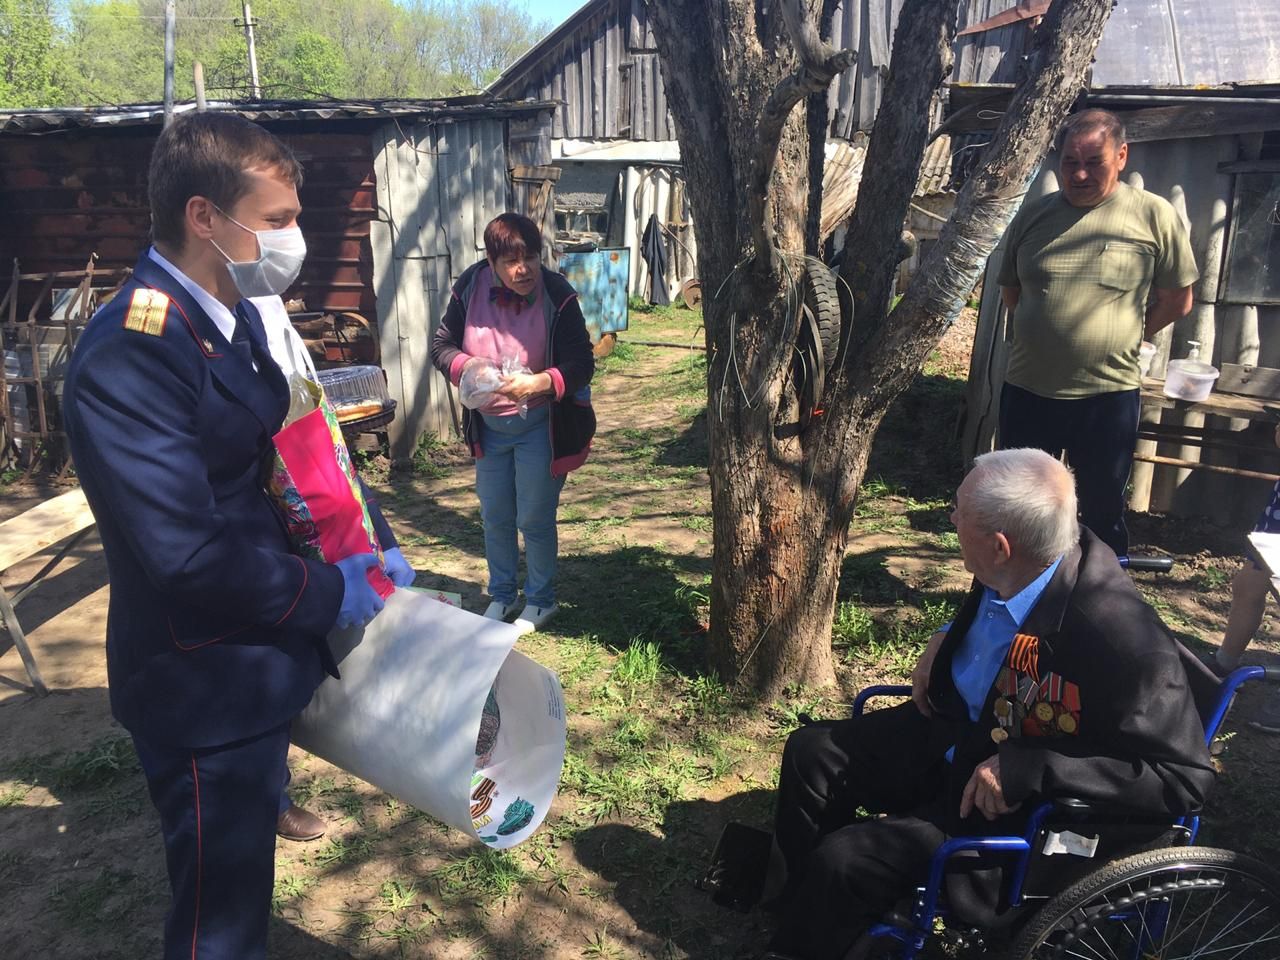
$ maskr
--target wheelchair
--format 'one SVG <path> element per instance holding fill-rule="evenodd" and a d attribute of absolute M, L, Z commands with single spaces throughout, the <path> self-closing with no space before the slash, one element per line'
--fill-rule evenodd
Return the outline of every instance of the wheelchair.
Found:
<path fill-rule="evenodd" d="M 1035 808 L 1021 836 L 954 837 L 944 842 L 933 855 L 925 883 L 917 889 L 911 909 L 872 926 L 850 953 L 850 957 L 914 960 L 936 936 L 963 949 L 992 949 L 1012 960 L 1187 960 L 1254 960 L 1280 957 L 1280 875 L 1264 862 L 1229 850 L 1195 846 L 1200 816 L 1185 816 L 1175 821 L 1107 811 L 1078 800 L 1058 799 Z M 1003 868 L 1005 921 L 995 935 L 957 923 L 945 904 L 944 888 L 949 867 L 957 857 L 975 855 Z M 1280 681 L 1280 669 L 1253 666 L 1237 669 L 1220 682 L 1199 664 L 1189 671 L 1208 746 L 1213 741 L 1241 684 L 1256 680 Z M 1107 827 L 1119 822 L 1128 828 L 1147 826 L 1155 841 L 1115 860 L 1093 859 Z M 1076 876 L 1054 892 L 1034 877 L 1048 861 L 1071 862 Z M 855 699 L 852 713 L 857 716 L 872 697 L 911 695 L 910 686 L 867 687 Z"/>

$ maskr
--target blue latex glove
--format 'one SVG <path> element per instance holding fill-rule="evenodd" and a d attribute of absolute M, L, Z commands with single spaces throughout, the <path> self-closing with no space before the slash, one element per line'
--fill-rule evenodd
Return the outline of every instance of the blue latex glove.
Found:
<path fill-rule="evenodd" d="M 383 555 L 384 560 L 383 567 L 384 572 L 396 587 L 406 587 L 411 585 L 416 575 L 405 559 L 400 549 L 397 547 L 384 550 Z"/>
<path fill-rule="evenodd" d="M 336 565 L 343 575 L 344 590 L 340 608 L 335 625 L 341 628 L 366 625 L 384 606 L 383 601 L 369 584 L 365 574 L 368 569 L 378 564 L 378 557 L 372 553 L 360 553 L 339 561 Z"/>

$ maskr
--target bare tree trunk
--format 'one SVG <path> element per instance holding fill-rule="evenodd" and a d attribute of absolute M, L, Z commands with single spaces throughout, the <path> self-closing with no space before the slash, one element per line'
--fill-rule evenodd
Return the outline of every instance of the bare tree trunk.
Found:
<path fill-rule="evenodd" d="M 830 632 L 840 568 L 856 498 L 874 435 L 890 402 L 904 390 L 966 296 L 1048 146 L 1049 136 L 1077 94 L 1111 0 L 1057 0 L 1047 19 L 1031 63 L 1035 87 L 1021 89 L 997 135 L 984 170 L 963 192 L 958 213 L 899 308 L 888 315 L 899 237 L 926 144 L 929 101 L 950 68 L 956 0 L 906 0 L 896 31 L 891 69 L 873 135 L 842 272 L 855 294 L 857 317 L 844 333 L 840 363 L 822 398 L 828 412 L 803 431 L 789 371 L 800 320 L 793 290 L 803 268 L 807 220 L 820 195 L 810 131 L 819 128 L 797 105 L 823 90 L 853 55 L 830 50 L 816 38 L 823 0 L 665 0 L 648 4 L 699 232 L 699 260 L 708 356 L 708 420 L 715 552 L 708 659 L 722 677 L 773 697 L 789 684 L 828 685 L 833 679 Z"/>

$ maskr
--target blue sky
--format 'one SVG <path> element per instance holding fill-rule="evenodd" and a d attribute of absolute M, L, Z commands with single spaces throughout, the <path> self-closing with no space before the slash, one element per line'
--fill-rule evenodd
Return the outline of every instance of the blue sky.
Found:
<path fill-rule="evenodd" d="M 546 20 L 557 26 L 585 4 L 588 0 L 517 0 L 524 7 L 535 20 Z"/>

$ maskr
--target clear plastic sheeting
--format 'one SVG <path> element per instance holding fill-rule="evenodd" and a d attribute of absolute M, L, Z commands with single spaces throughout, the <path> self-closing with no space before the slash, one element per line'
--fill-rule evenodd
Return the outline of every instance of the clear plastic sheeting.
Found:
<path fill-rule="evenodd" d="M 545 817 L 556 792 L 565 752 L 566 722 L 561 686 L 555 673 L 514 650 L 518 628 L 452 607 L 419 590 L 397 589 L 367 628 L 333 631 L 329 639 L 342 679 L 327 678 L 291 729 L 295 744 L 496 849 L 511 847 L 532 835 Z"/>

